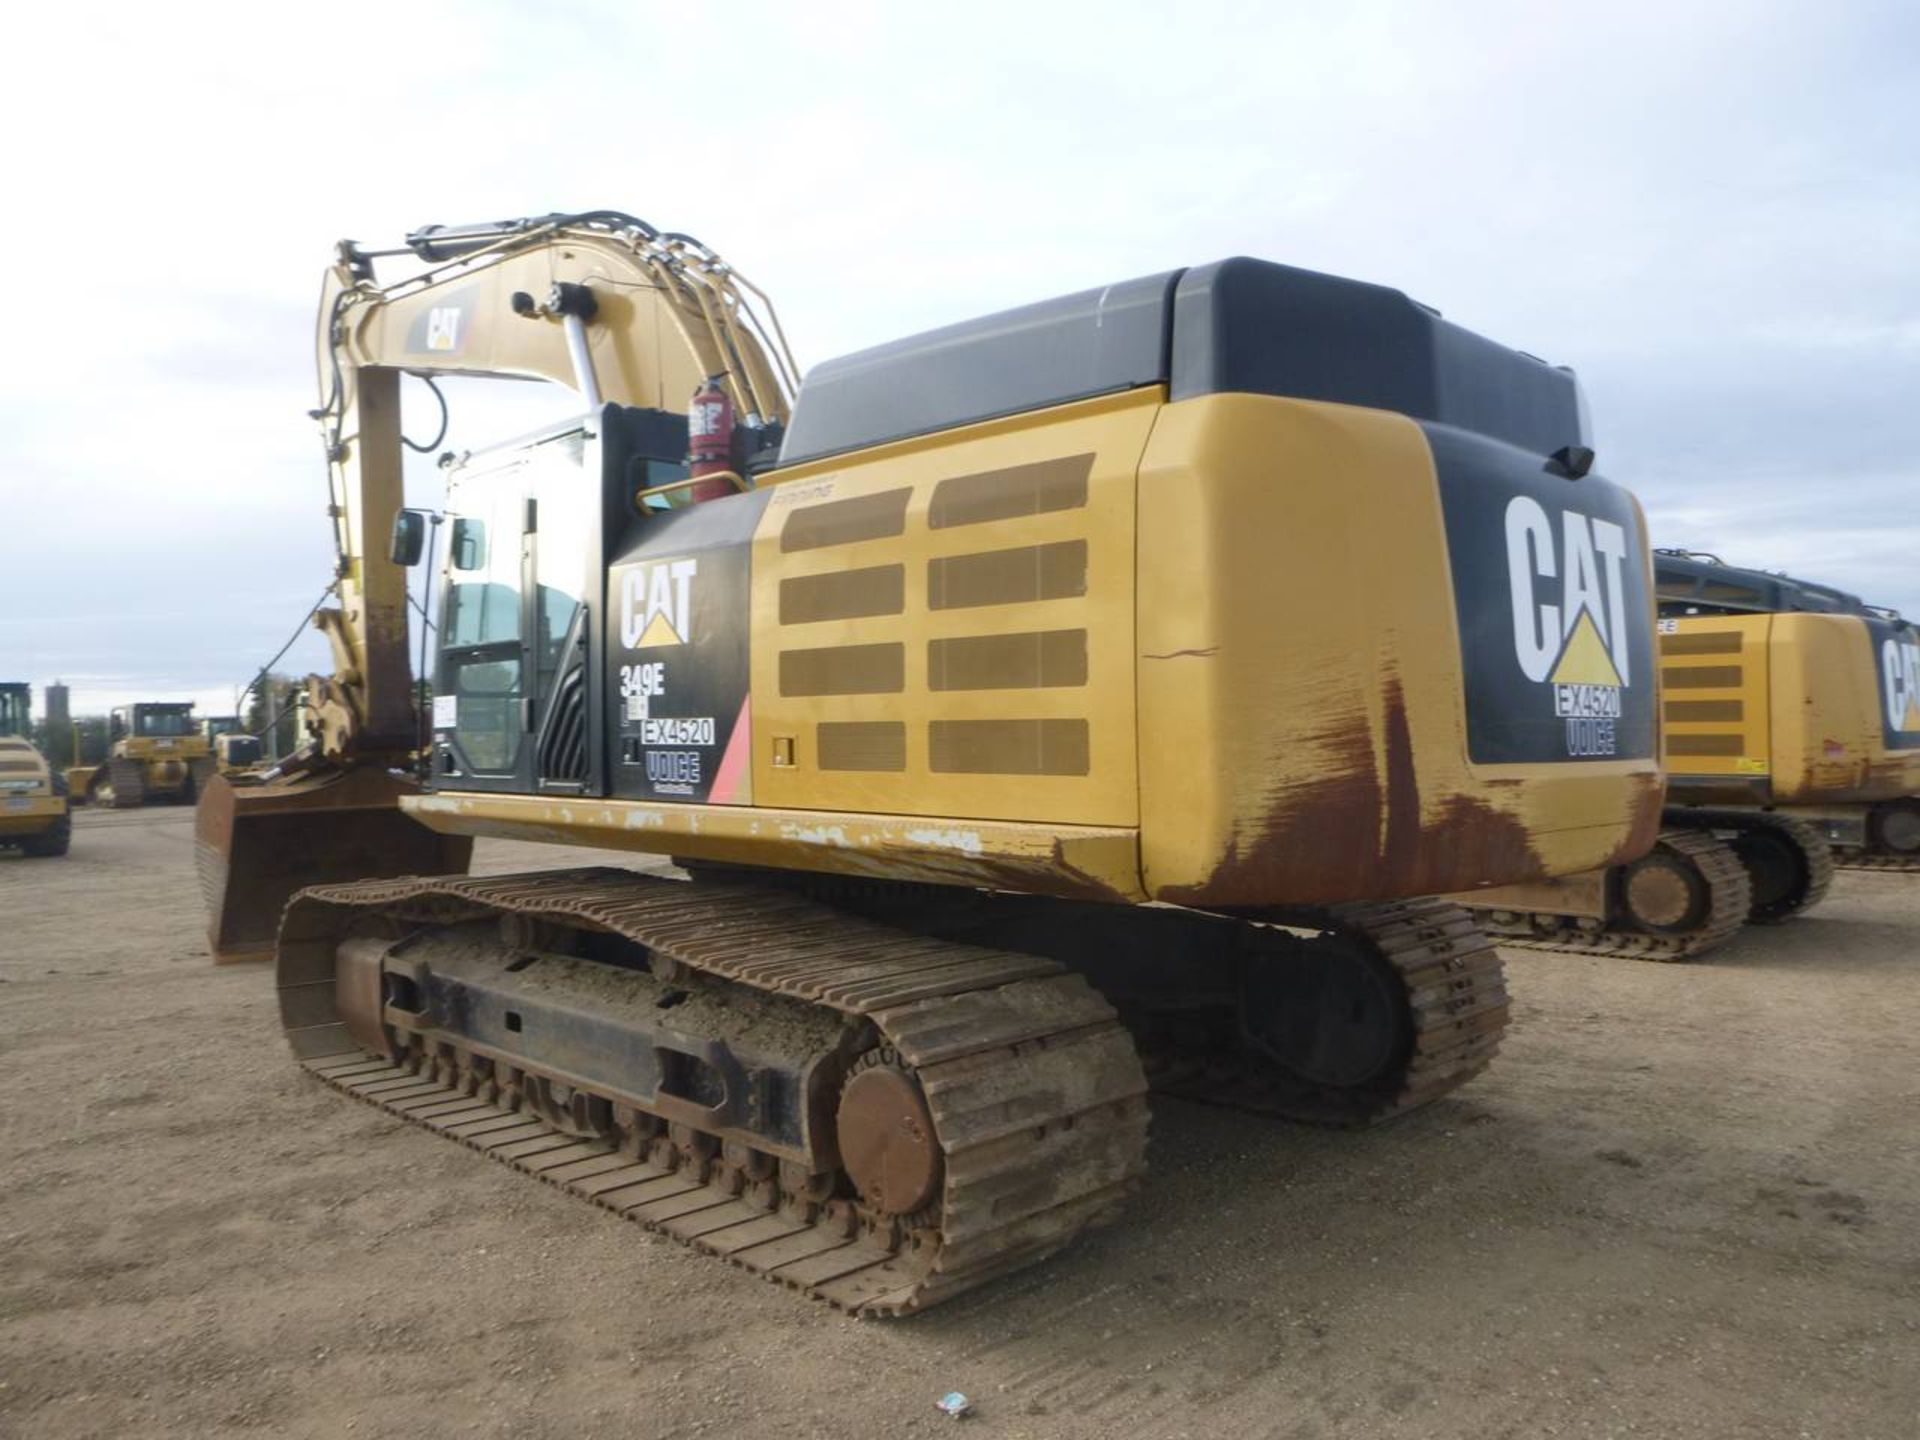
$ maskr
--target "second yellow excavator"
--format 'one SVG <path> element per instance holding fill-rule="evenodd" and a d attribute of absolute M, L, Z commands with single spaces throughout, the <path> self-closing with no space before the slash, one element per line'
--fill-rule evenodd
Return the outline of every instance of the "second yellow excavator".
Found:
<path fill-rule="evenodd" d="M 1898 615 L 1826 585 L 1726 564 L 1713 555 L 1659 550 L 1655 556 L 1668 807 L 1660 843 L 1648 856 L 1625 866 L 1467 897 L 1502 940 L 1581 950 L 1609 950 L 1657 959 L 1687 959 L 1732 936 L 1744 923 L 1776 923 L 1806 911 L 1825 896 L 1836 865 L 1920 871 L 1920 633 Z"/>
<path fill-rule="evenodd" d="M 297 1060 L 326 1083 L 750 1270 L 863 1314 L 920 1309 L 1051 1253 L 1113 1210 L 1143 1172 L 1148 1085 L 1265 1115 L 1358 1126 L 1444 1096 L 1488 1065 L 1508 1015 L 1498 956 L 1462 909 L 1426 895 L 1589 870 L 1644 853 L 1660 821 L 1652 590 L 1643 519 L 1631 495 L 1594 474 L 1573 375 L 1470 333 L 1394 290 L 1242 258 L 1112 284 L 889 344 L 796 374 L 765 302 L 711 249 L 613 211 L 420 231 L 389 251 L 343 244 L 320 305 L 321 409 L 340 553 L 334 675 L 309 680 L 313 741 L 263 784 L 210 783 L 197 829 L 218 957 L 275 952 L 283 1022 Z M 427 766 L 418 780 L 404 585 L 429 527 L 401 508 L 399 386 L 403 373 L 542 377 L 578 392 L 579 419 L 452 464 Z M 690 882 L 603 868 L 484 878 L 462 875 L 472 837 L 516 837 L 678 858 Z"/>

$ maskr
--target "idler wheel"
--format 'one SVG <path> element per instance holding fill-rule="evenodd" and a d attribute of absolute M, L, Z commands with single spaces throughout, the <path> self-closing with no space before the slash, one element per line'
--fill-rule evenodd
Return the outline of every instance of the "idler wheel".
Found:
<path fill-rule="evenodd" d="M 1622 900 L 1633 921 L 1642 929 L 1658 934 L 1673 934 L 1696 928 L 1705 920 L 1711 904 L 1706 878 L 1684 857 L 1661 846 L 1627 868 L 1622 884 Z"/>
<path fill-rule="evenodd" d="M 1902 856 L 1920 855 L 1920 806 L 1909 801 L 1877 807 L 1871 813 L 1869 823 L 1873 838 L 1881 849 Z"/>
<path fill-rule="evenodd" d="M 928 1205 L 936 1196 L 942 1174 L 942 1157 L 930 1110 L 919 1083 L 888 1049 L 869 1051 L 857 1061 L 841 1091 L 837 1112 L 838 1141 L 843 1165 L 867 1205 L 888 1215 L 909 1215 Z"/>

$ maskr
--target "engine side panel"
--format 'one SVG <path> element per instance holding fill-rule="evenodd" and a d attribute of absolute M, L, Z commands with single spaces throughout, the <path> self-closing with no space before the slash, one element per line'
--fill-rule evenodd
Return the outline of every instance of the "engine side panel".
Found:
<path fill-rule="evenodd" d="M 1857 802 L 1920 794 L 1920 723 L 1905 668 L 1912 631 L 1902 638 L 1891 627 L 1853 615 L 1783 614 L 1772 617 L 1772 633 L 1773 795 L 1781 803 Z"/>
<path fill-rule="evenodd" d="M 803 809 L 1106 826 L 1137 824 L 1133 639 L 1136 470 L 1163 395 L 1155 386 L 780 472 L 753 544 L 753 794 L 757 804 Z"/>
<path fill-rule="evenodd" d="M 1602 481 L 1564 482 L 1560 513 L 1601 509 L 1626 531 L 1620 575 L 1639 596 L 1622 618 L 1627 673 L 1619 676 L 1621 716 L 1649 712 L 1637 727 L 1616 727 L 1610 759 L 1566 753 L 1552 663 L 1523 699 L 1549 720 L 1523 740 L 1540 759 L 1492 764 L 1471 759 L 1456 586 L 1471 587 L 1468 609 L 1513 623 L 1548 591 L 1533 571 L 1501 563 L 1491 576 L 1469 555 L 1450 556 L 1447 517 L 1429 434 L 1412 421 L 1379 411 L 1258 396 L 1218 395 L 1177 402 L 1163 410 L 1141 472 L 1139 629 L 1142 847 L 1148 893 L 1176 904 L 1260 906 L 1459 891 L 1574 872 L 1643 854 L 1657 831 L 1662 785 L 1653 751 L 1650 580 L 1639 510 Z M 1504 528 L 1504 506 L 1521 491 L 1491 476 L 1481 523 Z M 1517 661 L 1516 635 L 1473 636 Z M 1554 534 L 1565 534 L 1566 513 L 1545 516 Z"/>

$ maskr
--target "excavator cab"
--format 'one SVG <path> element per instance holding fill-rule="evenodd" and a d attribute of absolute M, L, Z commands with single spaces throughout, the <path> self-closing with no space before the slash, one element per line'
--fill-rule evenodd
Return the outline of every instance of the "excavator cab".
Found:
<path fill-rule="evenodd" d="M 454 766 L 481 785 L 577 786 L 583 738 L 562 733 L 580 698 L 558 683 L 581 674 L 582 636 L 567 629 L 585 591 L 529 577 L 555 572 L 551 542 L 537 539 L 541 499 L 549 536 L 598 523 L 592 513 L 554 505 L 550 490 L 505 498 L 523 472 L 557 485 L 571 465 L 640 459 L 619 477 L 619 502 L 687 475 L 687 419 L 668 411 L 720 377 L 746 429 L 776 436 L 796 376 L 774 325 L 754 308 L 757 292 L 699 242 L 611 211 L 463 226 L 422 228 L 406 242 L 422 268 L 394 279 L 376 275 L 376 256 L 342 241 L 322 292 L 316 348 L 321 425 L 336 495 L 337 600 L 314 617 L 334 648 L 332 674 L 307 678 L 301 749 L 260 776 L 217 777 L 202 790 L 195 845 L 216 960 L 250 959 L 270 953 L 284 903 L 298 886 L 340 879 L 465 871 L 471 840 L 435 834 L 402 811 L 400 801 L 419 794 L 423 765 Z M 470 458 L 458 486 L 474 513 L 455 516 L 450 548 L 450 645 L 443 647 L 436 713 L 467 715 L 447 753 L 423 762 L 408 630 L 407 568 L 388 549 L 402 504 L 401 376 L 439 373 L 552 381 L 575 389 L 587 419 L 513 454 L 497 451 Z M 627 450 L 633 421 L 600 445 L 602 393 L 651 407 L 608 407 L 622 414 L 645 413 L 646 444 Z M 531 705 L 551 691 L 552 705 L 536 716 Z"/>
<path fill-rule="evenodd" d="M 448 543 L 443 564 L 430 771 L 433 784 L 465 789 L 563 795 L 604 794 L 606 770 L 602 700 L 605 638 L 596 624 L 607 539 L 655 512 L 639 497 L 685 478 L 686 419 L 667 412 L 608 403 L 593 415 L 517 444 L 464 456 L 447 470 Z"/>

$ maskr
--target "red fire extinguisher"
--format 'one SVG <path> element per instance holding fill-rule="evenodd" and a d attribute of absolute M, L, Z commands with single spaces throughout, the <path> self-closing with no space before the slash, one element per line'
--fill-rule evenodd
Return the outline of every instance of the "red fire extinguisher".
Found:
<path fill-rule="evenodd" d="M 691 478 L 719 475 L 733 471 L 733 443 L 734 421 L 732 402 L 720 382 L 720 375 L 708 377 L 703 387 L 694 394 L 690 403 L 688 473 Z M 734 494 L 734 486 L 726 480 L 713 480 L 690 487 L 691 498 L 695 503 Z"/>

